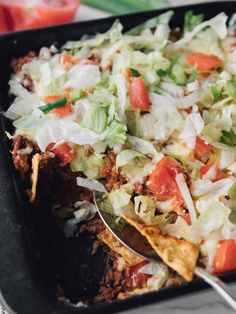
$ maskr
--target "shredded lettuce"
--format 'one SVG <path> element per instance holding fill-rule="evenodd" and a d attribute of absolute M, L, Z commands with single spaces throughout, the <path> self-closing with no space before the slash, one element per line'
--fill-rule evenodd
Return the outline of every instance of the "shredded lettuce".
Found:
<path fill-rule="evenodd" d="M 196 222 L 197 217 L 196 212 L 191 195 L 190 194 L 188 187 L 185 181 L 184 176 L 182 173 L 180 173 L 176 175 L 175 179 L 182 195 L 188 210 L 189 210 L 189 212 L 192 224 Z"/>
<path fill-rule="evenodd" d="M 231 210 L 220 202 L 211 202 L 207 207 L 206 209 L 198 218 L 196 225 L 199 231 L 199 232 L 202 236 L 206 236 L 210 234 L 213 230 L 215 230 L 223 225 L 225 221 L 228 217 L 231 211 Z"/>
<path fill-rule="evenodd" d="M 191 225 L 190 227 L 183 217 L 179 216 L 178 217 L 175 223 L 169 224 L 167 224 L 164 228 L 164 229 L 168 234 L 173 235 L 173 236 L 178 238 L 182 238 L 197 245 L 199 245 L 201 241 L 201 238 L 198 229 Z"/>
<path fill-rule="evenodd" d="M 174 13 L 173 11 L 167 11 L 167 12 L 162 14 L 158 16 L 148 20 L 141 24 L 131 29 L 126 33 L 129 35 L 138 35 L 143 31 L 146 29 L 157 27 L 157 25 L 162 24 L 166 25 L 167 24 L 168 24 Z"/>
<path fill-rule="evenodd" d="M 83 128 L 78 124 L 74 122 L 67 118 L 57 120 L 59 119 L 53 119 L 49 120 L 37 129 L 36 136 L 35 136 L 39 147 L 41 151 L 45 151 L 46 147 L 51 143 L 55 143 L 56 144 L 60 142 L 66 141 L 81 145 L 88 144 L 93 144 L 103 140 L 106 138 L 106 131 L 100 134 L 95 133 L 95 132 L 88 129 Z"/>
<path fill-rule="evenodd" d="M 97 133 L 98 134 L 100 134 L 105 131 L 107 124 L 107 116 L 105 111 L 101 106 L 93 104 L 89 109 L 84 116 L 82 121 L 81 124 L 82 127 L 85 128 L 89 129 Z"/>
<path fill-rule="evenodd" d="M 191 188 L 192 194 L 195 197 L 204 195 L 209 194 L 220 196 L 223 196 L 228 194 L 229 190 L 235 181 L 231 178 L 224 178 L 226 179 L 222 179 L 215 182 L 213 182 L 208 179 L 199 179 L 194 181 Z"/>
<path fill-rule="evenodd" d="M 179 109 L 186 109 L 192 106 L 198 102 L 200 98 L 200 95 L 198 91 L 197 91 L 181 98 L 175 98 L 171 96 L 167 95 L 169 96 L 160 95 L 156 93 L 150 93 L 150 100 L 154 105 L 157 104 L 164 107 L 164 106 L 168 106 L 169 108 L 173 106 Z"/>
<path fill-rule="evenodd" d="M 73 172 L 81 171 L 90 179 L 98 179 L 102 177 L 102 171 L 104 164 L 104 155 L 100 153 L 94 152 L 90 155 L 86 156 L 85 150 L 83 146 L 78 146 L 76 149 L 75 157 L 71 163 L 70 162 L 70 167 Z"/>
<path fill-rule="evenodd" d="M 160 289 L 166 282 L 169 277 L 169 273 L 168 269 L 164 264 L 159 271 L 155 268 L 156 273 L 152 275 L 152 277 L 147 280 L 147 286 L 149 291 L 156 291 Z M 154 267 L 153 270 L 154 272 Z M 148 271 L 147 269 L 146 271 Z"/>
<path fill-rule="evenodd" d="M 125 112 L 125 111 L 127 107 L 126 99 L 127 91 L 126 83 L 124 75 L 120 74 L 117 74 L 113 76 L 114 81 L 116 85 L 117 91 L 118 102 L 117 111 L 121 121 L 126 121 Z"/>
<path fill-rule="evenodd" d="M 103 41 L 109 40 L 114 42 L 122 36 L 122 31 L 123 27 L 120 22 L 117 19 L 112 26 L 107 32 L 99 34 L 96 36 L 92 38 L 87 38 L 89 37 L 85 36 L 79 41 L 68 41 L 62 48 L 62 49 L 67 50 L 78 49 L 84 47 L 96 47 L 101 45 L 105 42 Z"/>
<path fill-rule="evenodd" d="M 231 219 L 226 219 L 223 226 L 222 231 L 222 235 L 224 239 L 232 239 L 236 240 L 236 225 L 234 220 L 233 224 L 230 220 Z"/>
<path fill-rule="evenodd" d="M 162 52 L 156 50 L 148 53 L 146 53 L 139 51 L 135 51 L 130 54 L 130 66 L 136 69 L 141 74 L 145 81 L 148 85 L 157 85 L 159 81 L 159 78 L 156 72 L 157 69 L 165 71 L 169 68 L 170 62 L 168 59 L 163 56 Z"/>
<path fill-rule="evenodd" d="M 87 64 L 83 65 L 78 64 L 78 65 L 73 66 L 68 72 L 69 78 L 66 84 L 68 86 L 72 87 L 76 89 L 80 89 L 85 90 L 83 89 L 88 89 L 96 85 L 100 82 L 101 78 L 99 67 L 96 65 Z"/>
<path fill-rule="evenodd" d="M 136 215 L 147 225 L 159 225 L 163 226 L 164 225 L 172 222 L 176 220 L 177 215 L 173 212 L 166 213 L 157 215 L 155 211 L 156 211 L 157 206 L 155 202 L 151 197 L 147 196 L 139 195 L 141 196 L 137 196 L 134 198 L 135 210 Z"/>
<path fill-rule="evenodd" d="M 203 14 L 201 14 L 195 15 L 192 10 L 190 10 L 185 13 L 184 22 L 184 24 L 183 29 L 184 33 L 192 31 L 196 25 L 200 24 L 203 20 Z"/>
<path fill-rule="evenodd" d="M 158 153 L 156 149 L 152 143 L 148 141 L 142 139 L 134 136 L 128 135 L 127 138 L 128 142 L 134 149 L 142 154 L 147 155 L 156 156 Z"/>
<path fill-rule="evenodd" d="M 9 119 L 14 120 L 20 117 L 31 114 L 34 109 L 38 107 L 40 103 L 38 99 L 24 88 L 20 83 L 15 80 L 11 80 L 9 83 L 10 89 L 10 93 L 16 96 L 15 100 L 13 102 L 6 112 L 5 111 L 5 116 Z"/>
<path fill-rule="evenodd" d="M 202 23 L 195 26 L 193 30 L 185 33 L 183 38 L 175 42 L 172 46 L 172 48 L 176 49 L 180 49 L 181 48 L 187 44 L 193 39 L 195 35 L 207 27 L 209 27 L 213 29 L 220 39 L 224 39 L 226 37 L 227 33 L 227 29 L 226 22 L 228 18 L 226 14 L 222 12 L 213 18 L 207 21 L 202 22 Z"/>
<path fill-rule="evenodd" d="M 231 199 L 236 199 L 236 181 L 234 181 L 234 182 L 230 189 L 229 190 L 228 194 Z"/>
<path fill-rule="evenodd" d="M 202 131 L 204 127 L 204 122 L 199 112 L 195 109 L 193 109 L 191 113 L 186 117 L 184 128 L 180 135 L 180 139 L 181 139 L 184 141 L 188 148 L 193 149 L 194 149 L 196 142 L 196 138 Z"/>
<path fill-rule="evenodd" d="M 121 145 L 125 143 L 127 136 L 126 131 L 127 133 L 127 128 L 125 124 L 116 120 L 113 120 L 107 129 L 106 142 L 108 146 L 112 148 L 117 144 L 121 144 Z"/>
<path fill-rule="evenodd" d="M 127 164 L 129 164 L 130 161 L 136 158 L 138 158 L 145 157 L 145 156 L 138 152 L 133 150 L 123 150 L 117 155 L 116 160 L 116 170 L 118 171 L 119 168 Z"/>
<path fill-rule="evenodd" d="M 207 142 L 208 143 L 213 145 L 214 147 L 234 153 L 236 152 L 236 146 L 233 145 L 234 141 L 234 136 L 231 136 L 231 133 L 227 133 L 228 131 L 222 133 L 223 129 L 228 126 L 226 125 L 224 121 L 218 121 L 211 122 L 206 125 L 205 126 L 201 134 L 201 138 Z M 228 142 L 231 145 L 227 145 Z"/>
<path fill-rule="evenodd" d="M 113 191 L 109 193 L 109 200 L 112 207 L 115 215 L 120 216 L 123 210 L 127 207 L 129 208 L 130 202 L 132 195 L 132 188 L 130 191 L 130 185 L 127 189 L 127 186 L 122 186 L 122 187 Z"/>
<path fill-rule="evenodd" d="M 145 223 L 145 224 L 149 225 L 153 224 L 153 222 L 155 214 L 156 205 L 154 201 L 151 197 L 145 196 L 136 196 L 134 199 L 135 208 L 135 212 L 139 218 L 140 217 Z"/>
<path fill-rule="evenodd" d="M 220 155 L 219 166 L 222 168 L 226 168 L 232 164 L 235 160 L 236 158 L 236 154 L 232 152 L 224 150 L 222 150 Z"/>
<path fill-rule="evenodd" d="M 69 78 L 68 72 L 67 74 L 66 72 L 58 76 L 51 80 L 51 81 L 48 85 L 44 87 L 44 94 L 47 95 L 55 95 L 60 94 L 61 90 Z"/>
<path fill-rule="evenodd" d="M 206 269 L 210 272 L 212 273 L 213 271 L 213 263 L 217 247 L 220 241 L 224 239 L 223 238 L 219 229 L 213 231 L 203 242 L 200 246 L 200 251 L 203 257 L 203 261 L 206 266 Z"/>
<path fill-rule="evenodd" d="M 77 185 L 83 187 L 87 188 L 91 190 L 102 192 L 106 192 L 106 189 L 103 184 L 96 180 L 90 179 L 79 177 L 76 178 Z"/>
<path fill-rule="evenodd" d="M 91 220 L 95 215 L 97 210 L 95 205 L 86 201 L 77 201 L 74 205 L 74 206 L 76 209 L 77 210 L 73 212 L 74 218 L 67 220 L 64 226 L 64 232 L 66 237 L 70 237 L 74 235 L 74 233 L 77 229 L 76 225 L 81 222 Z"/>
<path fill-rule="evenodd" d="M 169 96 L 162 96 L 154 93 L 150 93 L 150 100 L 152 104 L 151 110 L 151 114 L 146 114 L 141 117 L 139 124 L 139 134 L 146 139 L 152 139 L 160 141 L 167 140 L 175 130 L 179 130 L 181 126 L 182 120 L 183 120 L 181 115 L 176 108 L 176 107 L 171 104 L 168 104 L 167 100 Z M 167 97 L 166 101 L 164 99 Z"/>

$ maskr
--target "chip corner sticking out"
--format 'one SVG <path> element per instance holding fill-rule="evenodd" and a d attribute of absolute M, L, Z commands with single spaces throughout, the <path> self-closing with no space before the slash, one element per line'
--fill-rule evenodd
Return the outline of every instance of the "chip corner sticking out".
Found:
<path fill-rule="evenodd" d="M 194 271 L 197 261 L 199 253 L 199 248 L 193 244 L 182 239 L 178 239 L 172 236 L 162 234 L 158 228 L 154 226 L 148 226 L 124 215 L 122 215 L 123 219 L 125 220 L 134 227 L 144 236 L 145 236 L 152 247 L 155 251 L 167 265 L 173 269 L 183 277 L 186 281 L 191 281 L 193 276 Z"/>
<path fill-rule="evenodd" d="M 125 261 L 131 266 L 136 265 L 144 261 L 143 260 L 143 259 L 137 255 L 136 255 L 119 242 L 108 229 L 105 229 L 98 234 L 98 238 L 108 246 L 109 248 L 117 253 L 122 256 Z"/>

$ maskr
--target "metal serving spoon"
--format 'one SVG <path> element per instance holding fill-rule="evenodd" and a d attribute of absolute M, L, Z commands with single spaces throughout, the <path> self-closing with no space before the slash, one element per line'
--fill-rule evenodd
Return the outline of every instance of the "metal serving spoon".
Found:
<path fill-rule="evenodd" d="M 123 228 L 118 228 L 114 221 L 114 217 L 108 213 L 101 210 L 99 204 L 103 196 L 103 193 L 95 191 L 93 192 L 94 203 L 97 209 L 99 215 L 101 219 L 106 226 L 116 238 L 122 244 L 131 251 L 137 255 L 149 261 L 160 261 L 160 258 L 152 248 L 146 238 L 139 233 L 134 227 L 126 223 Z M 195 275 L 201 278 L 213 288 L 217 293 L 221 295 L 230 306 L 236 311 L 236 303 L 235 299 L 236 295 L 234 290 L 228 285 L 227 285 L 221 280 L 217 277 L 208 273 L 208 272 L 203 269 L 199 267 L 195 267 Z"/>

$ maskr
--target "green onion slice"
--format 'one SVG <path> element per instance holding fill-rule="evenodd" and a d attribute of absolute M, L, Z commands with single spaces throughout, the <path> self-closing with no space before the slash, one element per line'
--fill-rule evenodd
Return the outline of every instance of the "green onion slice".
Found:
<path fill-rule="evenodd" d="M 156 72 L 157 75 L 161 78 L 165 76 L 166 76 L 167 73 L 168 72 L 162 69 L 158 69 Z"/>
<path fill-rule="evenodd" d="M 215 84 L 213 84 L 210 88 L 211 95 L 214 101 L 218 101 L 221 97 L 221 91 L 220 87 Z"/>
<path fill-rule="evenodd" d="M 52 110 L 53 109 L 63 106 L 67 103 L 67 101 L 66 97 L 64 97 L 62 98 L 50 103 L 48 103 L 45 105 L 38 107 L 42 112 L 46 114 Z"/>
<path fill-rule="evenodd" d="M 233 147 L 236 145 L 236 136 L 234 132 L 233 131 L 229 131 L 223 130 L 221 132 L 222 134 L 220 138 L 220 142 L 228 146 Z"/>
<path fill-rule="evenodd" d="M 141 75 L 136 69 L 132 68 L 130 68 L 131 71 L 134 76 L 137 77 L 141 76 Z"/>

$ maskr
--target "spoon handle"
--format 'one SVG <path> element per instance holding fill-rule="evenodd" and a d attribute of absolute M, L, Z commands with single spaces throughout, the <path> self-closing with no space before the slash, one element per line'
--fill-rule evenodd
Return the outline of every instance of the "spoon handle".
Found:
<path fill-rule="evenodd" d="M 217 293 L 221 295 L 230 306 L 236 311 L 236 304 L 235 297 L 236 299 L 236 294 L 232 288 L 228 285 L 226 284 L 217 277 L 208 273 L 208 272 L 203 269 L 199 267 L 196 267 L 195 270 L 195 275 L 196 275 L 201 278 L 213 288 Z"/>

